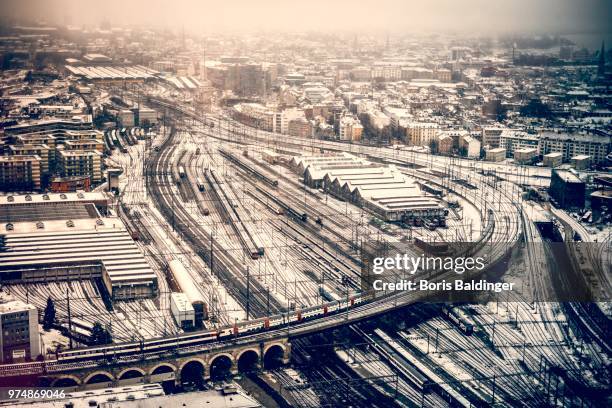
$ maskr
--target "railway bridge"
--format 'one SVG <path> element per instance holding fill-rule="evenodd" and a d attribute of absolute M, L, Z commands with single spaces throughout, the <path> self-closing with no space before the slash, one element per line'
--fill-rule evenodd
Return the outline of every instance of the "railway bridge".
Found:
<path fill-rule="evenodd" d="M 104 388 L 146 383 L 172 382 L 177 385 L 190 382 L 197 383 L 204 380 L 224 378 L 226 375 L 252 371 L 262 368 L 270 368 L 290 362 L 291 345 L 287 338 L 276 338 L 271 340 L 254 343 L 219 343 L 217 347 L 183 355 L 180 350 L 172 355 L 160 355 L 158 359 L 150 356 L 129 361 L 119 361 L 110 359 L 105 362 L 98 361 L 93 365 L 76 363 L 71 370 L 53 372 L 53 365 L 48 365 L 46 372 L 39 377 L 39 383 L 53 387 L 60 387 L 70 390 Z"/>

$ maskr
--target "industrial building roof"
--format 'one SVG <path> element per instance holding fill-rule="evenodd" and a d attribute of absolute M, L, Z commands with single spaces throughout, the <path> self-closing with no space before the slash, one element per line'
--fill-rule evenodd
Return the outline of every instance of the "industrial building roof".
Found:
<path fill-rule="evenodd" d="M 90 79 L 141 79 L 152 78 L 159 73 L 158 72 L 140 65 L 132 66 L 93 66 L 89 67 L 83 66 L 76 66 L 66 65 L 66 69 L 72 74 Z"/>
<path fill-rule="evenodd" d="M 13 205 L 0 205 L 0 223 L 16 223 L 39 222 L 58 220 L 97 218 L 100 216 L 94 205 L 90 203 L 66 202 L 59 202 L 55 201 L 43 206 L 29 203 L 21 203 Z"/>
<path fill-rule="evenodd" d="M 97 203 L 108 202 L 108 197 L 105 193 L 99 192 L 75 192 L 73 193 L 52 193 L 42 194 L 20 195 L 6 195 L 0 196 L 0 207 L 7 205 L 24 204 L 49 203 L 56 202 L 95 202 Z"/>
<path fill-rule="evenodd" d="M 155 281 L 157 277 L 119 218 L 103 218 L 103 226 L 94 221 L 74 223 L 72 227 L 64 224 L 63 228 L 50 230 L 43 229 L 26 232 L 13 230 L 5 232 L 5 250 L 0 253 L 0 272 L 16 270 L 27 268 L 52 268 L 59 265 L 75 264 L 101 263 L 104 267 L 113 286 L 120 286 Z"/>
<path fill-rule="evenodd" d="M 0 253 L 0 272 L 29 268 L 45 269 L 60 265 L 102 263 L 113 286 L 119 286 L 156 281 L 156 276 L 120 219 L 116 217 L 101 217 L 96 206 L 106 206 L 109 198 L 103 193 L 91 192 L 0 196 L 0 231 L 5 237 L 5 248 Z"/>
<path fill-rule="evenodd" d="M 337 156 L 330 156 L 294 157 L 293 162 L 299 172 L 305 166 L 304 177 L 313 180 L 323 180 L 334 189 L 342 191 L 344 195 L 356 196 L 385 212 L 400 212 L 404 211 L 437 209 L 441 208 L 438 199 L 431 197 L 425 197 L 412 177 L 402 173 L 394 166 L 387 166 L 371 162 L 345 153 Z"/>

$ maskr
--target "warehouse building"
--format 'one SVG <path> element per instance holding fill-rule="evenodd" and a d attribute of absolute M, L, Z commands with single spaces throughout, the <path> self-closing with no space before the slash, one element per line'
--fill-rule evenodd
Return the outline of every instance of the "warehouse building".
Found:
<path fill-rule="evenodd" d="M 393 166 L 387 166 L 370 162 L 364 159 L 355 157 L 349 154 L 334 156 L 294 157 L 292 164 L 296 171 L 303 169 L 303 178 L 305 183 L 313 187 L 319 187 L 331 194 L 343 200 L 347 200 L 370 211 L 386 221 L 397 221 L 410 222 L 422 218 L 444 218 L 447 212 L 438 199 L 430 196 L 425 196 L 416 182 L 408 176 L 402 173 Z"/>
<path fill-rule="evenodd" d="M 155 126 L 158 122 L 158 116 L 156 111 L 152 109 L 148 108 L 140 108 L 138 111 L 138 125 L 141 126 L 149 125 L 150 126 Z"/>
<path fill-rule="evenodd" d="M 89 176 L 73 176 L 71 177 L 55 177 L 51 179 L 50 186 L 50 191 L 58 193 L 75 192 L 78 190 L 87 192 L 90 191 L 91 185 L 91 181 Z"/>
<path fill-rule="evenodd" d="M 108 198 L 102 193 L 80 193 L 72 193 L 6 196 L 0 197 L 0 231 L 4 236 L 4 250 L 0 252 L 0 282 L 41 282 L 83 279 L 100 279 L 112 299 L 128 299 L 150 297 L 157 293 L 157 278 L 122 222 L 119 218 L 103 216 L 108 213 Z"/>
<path fill-rule="evenodd" d="M 591 160 L 590 156 L 586 155 L 576 155 L 571 158 L 571 165 L 574 169 L 579 170 L 585 170 L 589 168 Z"/>

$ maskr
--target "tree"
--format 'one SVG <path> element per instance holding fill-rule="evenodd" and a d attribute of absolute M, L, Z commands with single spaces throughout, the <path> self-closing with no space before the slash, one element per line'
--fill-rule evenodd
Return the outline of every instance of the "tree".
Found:
<path fill-rule="evenodd" d="M 93 326 L 91 332 L 90 338 L 90 342 L 94 345 L 103 345 L 112 343 L 112 338 L 110 334 L 107 329 L 102 326 L 99 322 L 95 322 Z"/>
<path fill-rule="evenodd" d="M 432 154 L 437 154 L 439 149 L 439 143 L 437 140 L 433 139 L 432 139 L 429 144 L 430 150 Z"/>
<path fill-rule="evenodd" d="M 43 320 L 42 324 L 45 331 L 49 331 L 55 322 L 56 314 L 55 306 L 53 301 L 51 297 L 48 297 L 46 306 L 44 312 Z"/>

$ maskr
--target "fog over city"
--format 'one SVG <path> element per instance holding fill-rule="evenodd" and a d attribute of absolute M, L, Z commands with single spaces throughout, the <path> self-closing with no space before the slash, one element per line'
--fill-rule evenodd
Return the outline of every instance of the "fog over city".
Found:
<path fill-rule="evenodd" d="M 162 0 L 106 1 L 51 0 L 16 1 L 1 1 L 3 7 L 2 16 L 6 18 L 23 17 L 46 20 L 53 23 L 96 24 L 106 20 L 115 25 L 149 25 L 207 31 L 222 30 L 236 31 L 255 30 L 377 31 L 393 32 L 452 31 L 473 33 L 486 32 L 514 32 L 518 31 L 571 33 L 596 32 L 610 32 L 611 2 L 603 0 L 504 0 L 500 1 L 480 0 L 443 0 L 421 1 L 399 0 L 362 1 L 340 0 L 336 1 L 314 0 L 304 2 L 275 0 L 250 1 L 246 0 L 212 1 L 183 0 L 173 1 Z"/>

